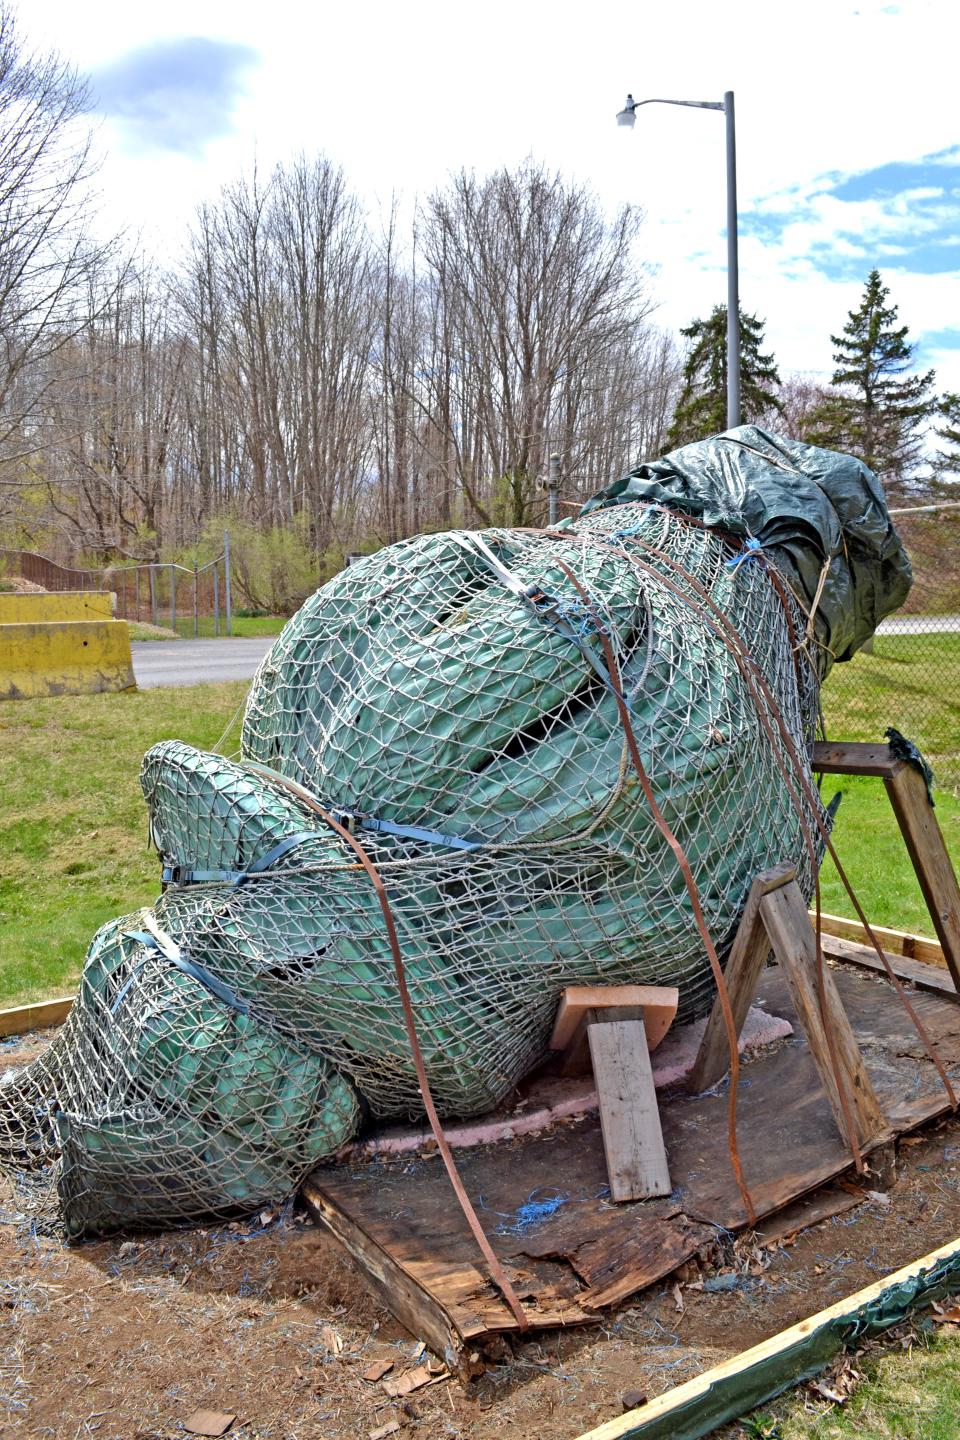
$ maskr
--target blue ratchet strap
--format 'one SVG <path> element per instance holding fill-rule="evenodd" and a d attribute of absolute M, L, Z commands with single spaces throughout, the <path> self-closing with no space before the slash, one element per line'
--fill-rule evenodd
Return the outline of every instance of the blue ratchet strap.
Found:
<path fill-rule="evenodd" d="M 250 876 L 263 873 L 292 849 L 307 840 L 318 838 L 317 832 L 295 832 L 287 836 L 244 870 L 198 869 L 182 865 L 164 865 L 161 878 L 163 884 L 177 886 L 210 883 L 228 883 L 238 887 Z"/>
<path fill-rule="evenodd" d="M 123 932 L 125 937 L 134 940 L 173 965 L 183 973 L 194 979 L 213 996 L 243 1016 L 249 1014 L 249 1006 L 226 985 L 204 967 L 196 962 L 183 957 L 178 948 L 176 955 L 163 946 L 154 935 L 146 931 L 132 930 Z M 123 986 L 111 1007 L 111 1014 L 115 1014 L 131 985 L 142 967 L 138 965 Z"/>

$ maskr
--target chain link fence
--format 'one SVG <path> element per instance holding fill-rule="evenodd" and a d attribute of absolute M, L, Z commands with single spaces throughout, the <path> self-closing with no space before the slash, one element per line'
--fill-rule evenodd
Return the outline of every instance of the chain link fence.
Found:
<path fill-rule="evenodd" d="M 233 631 L 233 598 L 229 538 L 225 536 L 225 550 L 210 562 L 193 568 L 170 562 L 110 566 L 100 569 L 67 567 L 32 551 L 0 549 L 0 575 L 16 576 L 47 591 L 91 590 L 112 592 L 116 596 L 115 618 L 172 630 L 184 637 L 232 635 Z"/>
<path fill-rule="evenodd" d="M 888 725 L 901 731 L 919 746 L 933 768 L 937 787 L 960 797 L 960 501 L 952 504 L 893 511 L 897 528 L 908 550 L 914 573 L 914 584 L 902 609 L 882 623 L 871 645 L 846 664 L 835 666 L 824 687 L 822 698 L 828 736 L 839 739 L 881 741 Z"/>

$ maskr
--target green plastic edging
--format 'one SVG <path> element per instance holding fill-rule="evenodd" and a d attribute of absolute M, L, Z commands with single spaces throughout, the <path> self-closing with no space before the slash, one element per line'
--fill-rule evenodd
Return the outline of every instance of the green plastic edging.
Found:
<path fill-rule="evenodd" d="M 867 1336 L 878 1334 L 902 1321 L 910 1313 L 960 1289 L 960 1237 L 866 1288 L 656 1398 L 649 1404 L 578 1436 L 576 1440 L 695 1440 L 822 1370 L 835 1355 Z"/>

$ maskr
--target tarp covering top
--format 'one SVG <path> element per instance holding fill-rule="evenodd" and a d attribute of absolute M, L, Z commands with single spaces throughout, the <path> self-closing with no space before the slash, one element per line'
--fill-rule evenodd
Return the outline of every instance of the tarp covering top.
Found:
<path fill-rule="evenodd" d="M 691 444 L 639 466 L 601 491 L 583 506 L 582 514 L 626 502 L 649 501 L 702 520 L 705 525 L 760 544 L 791 584 L 805 612 L 814 610 L 815 635 L 821 647 L 821 674 L 825 674 L 834 660 L 847 660 L 871 637 L 879 622 L 905 600 L 912 578 L 909 560 L 888 514 L 882 487 L 872 471 L 854 457 L 776 436 L 748 424 L 709 439 Z"/>

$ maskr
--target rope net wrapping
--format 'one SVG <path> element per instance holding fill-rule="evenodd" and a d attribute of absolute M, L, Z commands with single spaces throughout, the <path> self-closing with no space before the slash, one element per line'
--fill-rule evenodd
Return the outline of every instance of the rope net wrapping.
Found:
<path fill-rule="evenodd" d="M 678 985 L 681 1022 L 707 1012 L 716 988 L 676 859 L 653 818 L 629 758 L 617 687 L 662 812 L 690 862 L 710 936 L 725 961 L 754 874 L 782 860 L 793 862 L 807 898 L 815 885 L 808 837 L 825 818 L 809 786 L 801 815 L 787 778 L 810 753 L 818 708 L 819 652 L 800 643 L 808 619 L 765 553 L 662 506 L 627 502 L 600 509 L 553 533 L 500 530 L 422 535 L 374 554 L 326 583 L 287 625 L 260 667 L 249 694 L 238 763 L 170 740 L 147 752 L 140 777 L 167 886 L 152 910 L 111 922 L 93 939 L 73 1012 L 44 1056 L 0 1083 L 0 1162 L 26 1192 L 54 1199 L 70 1236 L 231 1214 L 285 1198 L 313 1166 L 356 1134 L 365 1120 L 424 1113 L 383 913 L 364 866 L 314 801 L 361 841 L 388 893 L 430 1088 L 441 1116 L 467 1116 L 493 1108 L 544 1055 L 562 987 L 576 982 Z M 716 622 L 714 606 L 736 630 L 736 647 Z"/>

